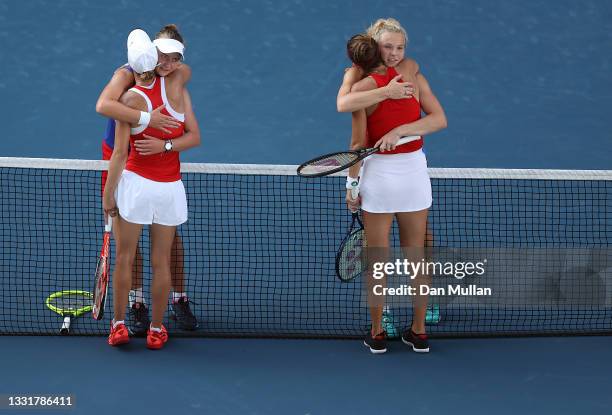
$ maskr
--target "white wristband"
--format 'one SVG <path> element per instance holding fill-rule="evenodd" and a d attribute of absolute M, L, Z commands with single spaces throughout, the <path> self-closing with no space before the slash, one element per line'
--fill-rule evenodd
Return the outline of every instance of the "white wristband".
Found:
<path fill-rule="evenodd" d="M 351 189 L 358 186 L 359 182 L 359 179 L 357 178 L 353 178 L 349 176 L 347 176 L 346 187 L 346 189 Z"/>
<path fill-rule="evenodd" d="M 140 126 L 145 126 L 146 128 L 150 122 L 151 118 L 151 114 L 148 112 L 141 111 L 140 114 L 140 118 L 138 122 L 139 127 Z"/>

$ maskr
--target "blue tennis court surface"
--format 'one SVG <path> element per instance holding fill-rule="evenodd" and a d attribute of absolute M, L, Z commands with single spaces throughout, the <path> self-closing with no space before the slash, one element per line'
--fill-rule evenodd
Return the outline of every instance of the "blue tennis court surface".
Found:
<path fill-rule="evenodd" d="M 609 374 L 612 368 L 609 352 L 611 344 L 609 337 L 509 339 L 441 340 L 435 342 L 433 352 L 427 355 L 417 355 L 398 342 L 391 343 L 389 352 L 382 356 L 372 356 L 358 341 L 274 340 L 242 339 L 173 339 L 161 353 L 147 351 L 141 338 L 121 350 L 111 349 L 99 338 L 71 338 L 0 337 L 3 350 L 19 351 L 20 358 L 3 352 L 0 362 L 4 368 L 0 383 L 3 393 L 21 393 L 25 392 L 70 394 L 76 397 L 76 406 L 71 414 L 102 414 L 120 407 L 138 407 L 138 413 L 149 413 L 282 414 L 380 413 L 391 414 L 489 413 L 504 414 L 570 414 L 574 413 L 603 414 L 612 411 L 612 398 L 609 393 Z M 33 369 L 24 370 L 26 364 Z"/>
<path fill-rule="evenodd" d="M 447 113 L 449 129 L 425 139 L 429 164 L 438 167 L 458 167 L 610 169 L 610 130 L 606 125 L 612 102 L 612 81 L 609 75 L 612 63 L 612 4 L 604 0 L 567 1 L 521 0 L 510 4 L 478 0 L 467 3 L 452 0 L 430 3 L 419 1 L 269 1 L 261 3 L 234 0 L 217 4 L 204 4 L 194 1 L 160 1 L 145 9 L 139 3 L 114 0 L 102 3 L 84 0 L 48 4 L 42 1 L 0 2 L 0 40 L 3 63 L 0 67 L 0 95 L 11 98 L 0 103 L 5 141 L 0 155 L 92 159 L 100 158 L 100 143 L 106 122 L 94 112 L 95 100 L 115 69 L 126 61 L 125 40 L 130 30 L 139 25 L 152 35 L 163 25 L 175 21 L 186 39 L 186 61 L 194 70 L 189 87 L 202 130 L 202 146 L 182 155 L 183 160 L 198 162 L 297 164 L 314 156 L 344 148 L 349 140 L 350 116 L 336 114 L 335 97 L 346 65 L 345 43 L 350 36 L 362 31 L 378 17 L 395 16 L 406 27 L 410 40 L 406 55 L 416 58 Z"/>
<path fill-rule="evenodd" d="M 522 0 L 511 3 L 485 1 L 301 1 L 158 2 L 146 5 L 124 1 L 36 1 L 0 3 L 0 116 L 4 139 L 0 156 L 81 159 L 98 159 L 106 120 L 95 113 L 96 98 L 116 68 L 125 62 L 125 39 L 131 28 L 142 27 L 152 36 L 163 24 L 177 23 L 186 40 L 186 62 L 194 69 L 189 88 L 202 131 L 202 145 L 180 156 L 186 162 L 279 164 L 292 166 L 319 154 L 346 148 L 350 132 L 350 116 L 336 113 L 335 98 L 347 61 L 344 42 L 379 17 L 396 16 L 407 29 L 410 40 L 406 55 L 416 59 L 448 115 L 449 129 L 425 139 L 429 167 L 585 169 L 612 170 L 609 112 L 612 107 L 612 3 L 603 0 L 569 1 Z M 94 414 L 120 410 L 138 413 L 293 414 L 517 414 L 612 414 L 610 336 L 432 339 L 432 353 L 419 356 L 395 340 L 385 356 L 372 356 L 359 340 L 184 338 L 171 321 L 171 340 L 161 352 L 146 351 L 143 338 L 120 350 L 109 347 L 104 336 L 78 336 L 105 332 L 109 319 L 95 324 L 87 315 L 75 321 L 73 337 L 35 336 L 41 333 L 54 334 L 62 319 L 44 307 L 44 298 L 56 289 L 88 289 L 100 242 L 101 220 L 98 176 L 71 176 L 55 183 L 45 170 L 27 186 L 12 181 L 15 169 L 0 177 L 4 202 L 0 243 L 2 252 L 0 320 L 5 331 L 34 336 L 0 336 L 0 396 L 50 394 L 75 396 L 76 405 L 69 414 Z M 246 181 L 234 184 L 232 176 L 220 176 L 218 182 L 187 186 L 195 213 L 185 227 L 188 283 L 202 327 L 196 334 L 269 334 L 310 336 L 325 326 L 329 333 L 352 336 L 368 327 L 367 311 L 359 307 L 360 290 L 335 281 L 333 254 L 321 247 L 338 245 L 350 221 L 341 197 L 329 196 L 343 181 L 332 181 L 326 197 L 320 184 Z M 484 240 L 515 247 L 609 248 L 612 229 L 610 182 L 589 181 L 580 187 L 542 188 L 527 180 L 481 181 L 465 181 L 475 196 L 469 198 L 452 183 L 439 189 L 433 206 L 435 243 L 469 245 Z M 516 325 L 547 334 L 557 333 L 560 316 L 545 306 L 516 310 L 488 305 L 469 310 L 445 308 L 440 325 L 428 327 L 439 334 L 499 329 L 511 332 Z M 608 291 L 562 326 L 566 331 L 609 332 L 612 324 L 610 270 L 587 270 L 585 274 Z M 301 193 L 320 196 L 335 210 L 313 226 L 322 206 L 296 196 Z M 551 280 L 560 293 L 574 289 L 568 272 Z M 409 323 L 409 309 L 393 308 L 399 326 Z M 445 220 L 444 206 L 463 206 L 452 220 Z"/>

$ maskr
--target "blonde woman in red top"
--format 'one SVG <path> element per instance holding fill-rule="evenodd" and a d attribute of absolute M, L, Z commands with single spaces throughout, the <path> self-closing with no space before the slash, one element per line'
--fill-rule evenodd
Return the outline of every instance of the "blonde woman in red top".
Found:
<path fill-rule="evenodd" d="M 422 150 L 423 138 L 397 147 L 396 142 L 403 136 L 423 136 L 445 128 L 447 124 L 444 112 L 428 83 L 415 62 L 404 58 L 407 36 L 405 31 L 396 19 L 380 19 L 368 29 L 368 34 L 376 41 L 382 64 L 371 70 L 368 76 L 352 85 L 347 93 L 344 83 L 338 97 L 338 110 L 343 111 L 358 112 L 353 119 L 354 132 L 352 147 L 380 147 L 381 153 L 372 156 L 364 162 L 359 180 L 359 197 L 355 202 L 348 198 L 350 207 L 355 209 L 361 204 L 368 247 L 389 249 L 391 226 L 395 217 L 399 228 L 401 247 L 407 250 L 422 249 L 425 245 L 428 210 L 432 203 L 431 188 L 425 155 Z M 402 335 L 402 340 L 418 352 L 428 352 L 429 348 L 425 328 L 426 298 L 416 298 L 412 324 Z M 386 353 L 386 339 L 382 324 L 383 305 L 371 303 L 370 310 L 372 325 L 371 330 L 366 336 L 365 343 L 373 353 Z M 359 166 L 354 166 L 349 172 L 347 186 L 358 181 Z M 361 124 L 364 120 L 367 125 L 367 134 L 359 134 Z M 397 90 L 400 85 L 404 89 L 398 98 Z M 362 46 L 366 50 L 370 47 L 365 40 Z"/>

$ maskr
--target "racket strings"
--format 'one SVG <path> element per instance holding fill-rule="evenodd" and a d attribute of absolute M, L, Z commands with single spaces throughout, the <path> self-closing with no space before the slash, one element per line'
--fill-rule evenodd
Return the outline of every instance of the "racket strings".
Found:
<path fill-rule="evenodd" d="M 94 319 L 99 320 L 103 318 L 106 298 L 106 294 L 108 285 L 108 258 L 103 255 L 99 258 L 96 270 L 94 284 L 93 315 Z"/>
<path fill-rule="evenodd" d="M 91 297 L 84 294 L 72 293 L 68 294 L 63 294 L 55 297 L 49 300 L 49 304 L 56 308 L 60 311 L 65 312 L 76 312 L 80 310 L 85 309 L 91 306 Z"/>
<path fill-rule="evenodd" d="M 307 175 L 314 175 L 345 168 L 345 166 L 352 164 L 360 156 L 355 152 L 341 152 L 328 155 L 311 161 L 302 166 L 300 170 L 300 174 Z"/>
<path fill-rule="evenodd" d="M 350 234 L 345 241 L 342 246 L 339 257 L 339 267 L 338 265 L 339 276 L 341 280 L 349 281 L 359 276 L 364 271 L 363 262 L 365 251 L 365 233 L 362 228 Z"/>

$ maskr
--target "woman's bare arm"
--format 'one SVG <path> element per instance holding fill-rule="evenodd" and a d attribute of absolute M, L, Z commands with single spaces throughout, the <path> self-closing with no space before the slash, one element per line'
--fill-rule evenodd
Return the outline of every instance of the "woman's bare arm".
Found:
<path fill-rule="evenodd" d="M 441 105 L 431 89 L 425 77 L 420 72 L 417 76 L 417 84 L 420 94 L 420 102 L 422 110 L 427 115 L 416 121 L 396 127 L 380 139 L 376 144 L 377 146 L 390 143 L 393 149 L 400 137 L 407 136 L 421 136 L 433 133 L 447 127 L 447 120 L 443 109 Z"/>
<path fill-rule="evenodd" d="M 102 91 L 96 103 L 96 111 L 100 114 L 109 118 L 135 125 L 139 123 L 141 116 L 141 111 L 131 108 L 120 101 L 120 97 L 130 88 L 134 85 L 134 76 L 132 72 L 125 67 L 117 69 L 109 82 Z M 153 128 L 159 129 L 167 133 L 170 133 L 169 129 L 178 127 L 178 123 L 173 118 L 160 113 L 163 106 L 151 111 L 151 118 L 148 125 Z"/>
<path fill-rule="evenodd" d="M 397 75 L 386 86 L 365 91 L 356 91 L 352 90 L 344 95 L 338 94 L 337 103 L 337 110 L 340 112 L 354 112 L 377 104 L 387 99 L 405 99 L 410 97 L 414 92 L 414 85 L 408 82 L 399 82 L 403 76 Z"/>
<path fill-rule="evenodd" d="M 115 143 L 112 155 L 109 163 L 108 174 L 103 196 L 103 209 L 106 215 L 116 216 L 117 212 L 116 202 L 114 194 L 118 183 L 127 161 L 129 149 L 130 132 L 131 124 L 121 121 L 117 121 L 115 132 Z M 135 93 L 127 92 L 120 99 L 123 105 L 133 108 L 145 108 L 143 99 Z"/>
<path fill-rule="evenodd" d="M 198 122 L 193 109 L 190 96 L 186 88 L 183 90 L 183 96 L 185 112 L 185 132 L 182 136 L 172 140 L 173 147 L 172 151 L 183 151 L 200 145 L 200 131 Z M 145 139 L 135 141 L 135 150 L 142 155 L 149 155 L 161 153 L 165 151 L 164 145 L 166 141 L 146 135 L 143 135 Z"/>

